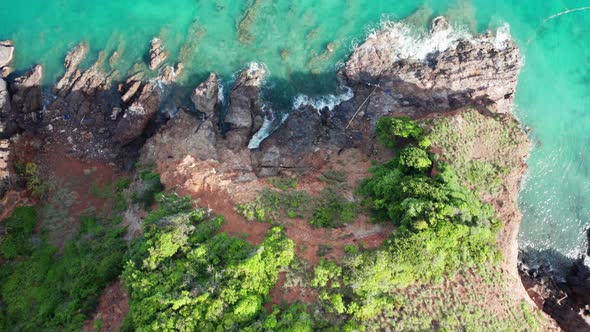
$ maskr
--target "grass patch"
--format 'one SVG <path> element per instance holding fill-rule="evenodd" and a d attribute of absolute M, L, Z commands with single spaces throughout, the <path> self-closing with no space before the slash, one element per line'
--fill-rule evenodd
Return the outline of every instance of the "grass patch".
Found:
<path fill-rule="evenodd" d="M 312 203 L 312 198 L 306 191 L 277 191 L 265 187 L 257 197 L 255 201 L 249 203 L 237 205 L 237 211 L 247 219 L 252 221 L 255 220 L 262 222 L 266 222 L 273 223 L 284 217 L 293 218 L 304 218 L 309 216 L 310 212 L 310 206 Z"/>
<path fill-rule="evenodd" d="M 348 201 L 338 189 L 337 187 L 331 186 L 322 191 L 311 218 L 309 219 L 310 224 L 316 227 L 323 227 L 330 228 L 339 227 L 354 221 L 358 218 L 359 212 L 358 206 L 356 203 Z"/>
<path fill-rule="evenodd" d="M 442 149 L 441 157 L 453 166 L 463 183 L 480 194 L 496 194 L 500 190 L 505 178 L 511 170 L 515 169 L 521 161 L 517 156 L 524 156 L 527 152 L 520 149 L 528 149 L 518 123 L 514 120 L 505 120 L 483 115 L 474 110 L 462 113 L 459 117 L 452 118 L 442 117 L 430 121 L 431 131 L 428 136 L 433 145 Z"/>
<path fill-rule="evenodd" d="M 271 185 L 277 189 L 285 191 L 290 189 L 294 189 L 296 188 L 298 183 L 298 179 L 294 177 L 281 178 L 277 177 L 275 178 L 271 178 L 268 180 Z"/>

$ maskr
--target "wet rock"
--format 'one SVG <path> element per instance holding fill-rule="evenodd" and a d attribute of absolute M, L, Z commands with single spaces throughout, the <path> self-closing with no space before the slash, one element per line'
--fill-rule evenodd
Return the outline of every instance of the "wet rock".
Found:
<path fill-rule="evenodd" d="M 113 137 L 116 142 L 125 145 L 130 143 L 141 136 L 147 127 L 149 123 L 154 117 L 160 108 L 161 96 L 160 89 L 152 83 L 145 83 L 142 88 L 139 97 L 125 111 L 121 119 L 114 130 Z"/>
<path fill-rule="evenodd" d="M 158 78 L 162 83 L 166 84 L 170 84 L 175 82 L 182 73 L 185 67 L 181 64 L 183 63 L 179 63 L 174 67 L 167 65 L 163 67 L 160 71 Z"/>
<path fill-rule="evenodd" d="M 79 64 L 80 64 L 87 54 L 89 50 L 89 45 L 86 43 L 81 43 L 73 49 L 66 55 L 64 63 L 65 71 L 64 75 L 58 82 L 55 86 L 53 90 L 54 93 L 62 96 L 68 94 L 75 82 L 79 79 L 82 74 L 78 69 Z"/>
<path fill-rule="evenodd" d="M 162 41 L 160 38 L 157 37 L 152 39 L 151 46 L 149 54 L 150 58 L 149 68 L 153 71 L 157 69 L 167 58 L 169 56 L 169 52 L 166 51 L 163 46 Z"/>
<path fill-rule="evenodd" d="M 219 87 L 217 75 L 215 73 L 211 73 L 207 80 L 201 83 L 193 92 L 191 99 L 196 109 L 206 114 L 208 118 L 213 118 L 215 114 L 215 108 L 218 102 L 219 98 Z"/>
<path fill-rule="evenodd" d="M 13 58 L 14 52 L 14 47 L 10 41 L 0 41 L 0 68 L 7 66 L 10 64 Z"/>
<path fill-rule="evenodd" d="M 448 22 L 445 17 L 441 16 L 437 16 L 439 17 L 434 18 L 432 22 L 431 31 L 431 33 L 434 33 L 442 31 L 448 30 L 451 28 L 449 23 Z"/>
<path fill-rule="evenodd" d="M 259 129 L 263 121 L 263 115 L 262 108 L 263 104 L 260 92 L 266 75 L 266 68 L 256 65 L 252 65 L 242 72 L 234 84 L 230 93 L 230 104 L 224 122 L 229 125 L 229 130 L 226 134 L 229 147 L 233 149 L 245 148 L 252 134 Z"/>
<path fill-rule="evenodd" d="M 41 122 L 36 113 L 42 110 L 42 95 L 41 86 L 43 75 L 43 68 L 41 65 L 37 65 L 31 70 L 21 76 L 15 78 L 11 84 L 10 89 L 12 93 L 12 109 L 15 114 L 19 126 L 26 129 L 31 129 Z"/>

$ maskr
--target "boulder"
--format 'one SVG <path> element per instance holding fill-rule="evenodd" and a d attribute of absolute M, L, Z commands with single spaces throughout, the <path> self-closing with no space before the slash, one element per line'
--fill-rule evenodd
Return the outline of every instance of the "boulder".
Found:
<path fill-rule="evenodd" d="M 42 92 L 41 87 L 43 75 L 43 67 L 38 65 L 21 76 L 15 78 L 11 84 L 10 89 L 12 93 L 12 111 L 15 113 L 19 126 L 26 129 L 32 129 L 41 122 L 37 112 L 42 111 Z"/>
<path fill-rule="evenodd" d="M 79 64 L 80 64 L 87 54 L 89 50 L 89 45 L 86 43 L 81 43 L 73 49 L 67 54 L 64 62 L 65 72 L 63 76 L 54 87 L 53 92 L 58 95 L 64 95 L 68 94 L 72 87 L 75 82 L 79 79 L 82 74 L 78 69 Z"/>
<path fill-rule="evenodd" d="M 8 138 L 14 134 L 17 130 L 15 115 L 12 111 L 10 95 L 9 94 L 7 84 L 1 77 L 0 79 L 0 139 L 4 139 Z"/>
<path fill-rule="evenodd" d="M 14 46 L 8 41 L 0 41 L 0 68 L 4 67 L 10 64 L 13 58 L 14 52 Z"/>
<path fill-rule="evenodd" d="M 219 100 L 219 85 L 217 76 L 215 73 L 211 73 L 207 80 L 201 83 L 193 92 L 191 99 L 196 109 L 206 114 L 208 118 L 214 118 L 215 114 L 215 108 Z"/>
<path fill-rule="evenodd" d="M 247 69 L 242 72 L 234 84 L 230 93 L 230 104 L 224 122 L 230 127 L 226 135 L 228 146 L 232 149 L 236 149 L 245 148 L 252 134 L 260 128 L 263 122 L 263 113 L 262 109 L 263 103 L 261 96 L 261 88 L 266 76 L 266 69 L 262 66 L 253 64 Z"/>
<path fill-rule="evenodd" d="M 145 83 L 141 89 L 139 96 L 125 111 L 120 121 L 118 122 L 113 135 L 114 140 L 122 145 L 125 145 L 130 143 L 141 136 L 160 108 L 161 94 L 159 87 L 152 83 Z"/>
<path fill-rule="evenodd" d="M 163 46 L 162 41 L 160 38 L 157 37 L 152 39 L 151 46 L 149 54 L 150 60 L 149 66 L 150 70 L 154 71 L 166 60 L 170 53 L 166 51 Z"/>
<path fill-rule="evenodd" d="M 212 159 L 217 161 L 217 139 L 215 127 L 209 119 L 203 120 L 199 119 L 195 114 L 181 110 L 176 116 L 169 121 L 153 136 L 144 144 L 143 153 L 144 157 L 150 160 L 165 160 L 170 159 L 177 160 L 181 160 L 190 155 L 197 159 L 204 160 Z"/>

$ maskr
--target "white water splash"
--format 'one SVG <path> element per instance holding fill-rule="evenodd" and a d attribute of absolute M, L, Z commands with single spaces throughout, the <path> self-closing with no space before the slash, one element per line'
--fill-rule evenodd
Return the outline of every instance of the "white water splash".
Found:
<path fill-rule="evenodd" d="M 217 82 L 218 88 L 218 101 L 221 105 L 225 105 L 225 89 L 222 80 L 218 78 Z"/>
<path fill-rule="evenodd" d="M 322 96 L 312 97 L 305 95 L 301 94 L 294 98 L 292 109 L 295 110 L 308 106 L 312 107 L 318 111 L 327 108 L 331 111 L 337 106 L 344 102 L 349 100 L 353 98 L 354 94 L 352 89 L 348 87 L 345 87 L 346 91 L 344 93 L 337 95 L 331 94 Z"/>
<path fill-rule="evenodd" d="M 442 52 L 450 48 L 455 47 L 460 40 L 472 40 L 473 36 L 464 29 L 456 27 L 450 27 L 447 29 L 439 29 L 433 32 L 421 31 L 401 22 L 383 21 L 379 30 L 370 33 L 367 40 L 378 38 L 385 39 L 385 43 L 379 42 L 378 45 L 382 45 L 392 51 L 392 61 L 395 62 L 402 60 L 425 60 L 428 55 L 437 52 Z"/>
<path fill-rule="evenodd" d="M 495 37 L 492 42 L 494 46 L 496 49 L 501 51 L 506 49 L 508 45 L 508 44 L 512 39 L 512 37 L 510 31 L 510 26 L 508 23 L 504 23 L 501 27 L 498 28 L 496 32 Z"/>
<path fill-rule="evenodd" d="M 263 113 L 265 114 L 263 123 L 261 127 L 253 136 L 250 140 L 248 145 L 248 149 L 257 149 L 263 141 L 265 139 L 288 118 L 288 114 L 283 114 L 281 118 L 277 119 L 272 109 L 269 109 L 267 105 L 265 104 L 262 109 Z"/>

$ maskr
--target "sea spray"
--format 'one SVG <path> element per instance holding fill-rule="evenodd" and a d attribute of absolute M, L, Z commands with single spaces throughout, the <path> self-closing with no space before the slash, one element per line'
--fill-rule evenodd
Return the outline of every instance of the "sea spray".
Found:
<path fill-rule="evenodd" d="M 326 108 L 331 111 L 343 102 L 347 101 L 353 98 L 354 94 L 352 89 L 348 87 L 343 87 L 346 91 L 343 93 L 338 95 L 330 94 L 322 96 L 318 96 L 312 97 L 306 95 L 300 94 L 294 98 L 293 103 L 292 110 L 296 110 L 308 106 L 310 106 L 319 112 L 320 111 Z"/>
<path fill-rule="evenodd" d="M 284 113 L 281 115 L 276 115 L 272 109 L 265 103 L 262 108 L 262 111 L 264 115 L 264 121 L 261 127 L 253 136 L 250 140 L 248 145 L 248 149 L 255 149 L 259 148 L 260 144 L 285 121 L 288 117 L 288 113 Z"/>

